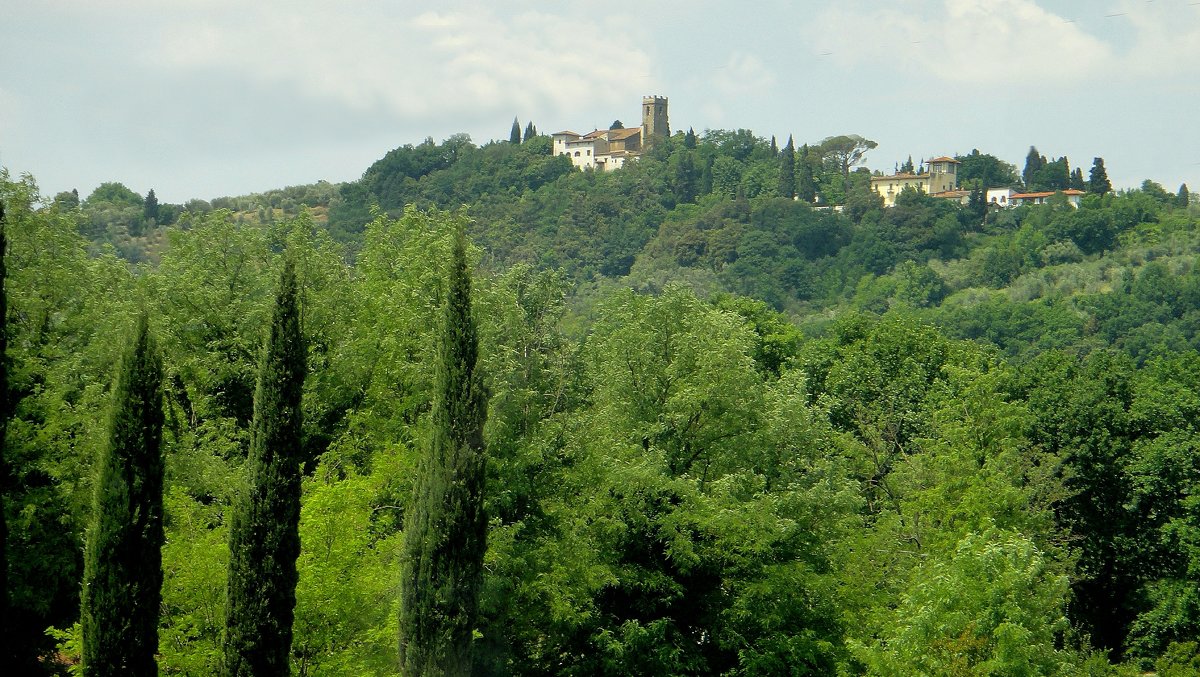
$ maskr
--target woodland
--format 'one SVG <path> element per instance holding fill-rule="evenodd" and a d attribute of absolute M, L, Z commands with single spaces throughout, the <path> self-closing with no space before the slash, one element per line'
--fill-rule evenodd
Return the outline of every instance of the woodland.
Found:
<path fill-rule="evenodd" d="M 680 131 L 617 172 L 576 171 L 530 123 L 523 136 L 516 122 L 510 140 L 476 145 L 466 135 L 394 148 L 356 179 L 169 205 L 113 181 L 84 198 L 71 191 L 43 197 L 33 177 L 0 172 L 4 220 L 4 401 L 5 659 L 21 674 L 86 674 L 98 586 L 91 552 L 106 529 L 97 515 L 128 394 L 148 387 L 136 431 L 160 426 L 160 452 L 133 466 L 159 469 L 161 568 L 136 574 L 158 616 L 148 630 L 149 674 L 436 675 L 431 658 L 411 650 L 433 616 L 404 605 L 435 595 L 422 583 L 418 534 L 438 526 L 430 495 L 465 512 L 441 518 L 462 538 L 438 561 L 478 583 L 464 599 L 448 675 L 1200 675 L 1200 204 L 1153 181 L 1114 192 L 1100 157 L 1085 170 L 1032 149 L 1023 170 L 979 150 L 958 157 L 968 205 L 909 191 L 887 210 L 869 190 L 871 141 L 851 134 L 797 146 L 738 130 Z M 292 511 L 295 568 L 269 580 L 294 591 L 273 664 L 256 672 L 236 672 L 240 598 L 255 588 L 230 581 L 256 562 L 257 521 Z M 999 210 L 984 203 L 983 188 L 1086 189 L 1078 210 L 1059 195 L 1047 204 Z M 298 504 L 252 509 L 254 498 L 292 481 Z M 429 470 L 447 458 L 462 463 L 454 480 L 439 490 Z"/>

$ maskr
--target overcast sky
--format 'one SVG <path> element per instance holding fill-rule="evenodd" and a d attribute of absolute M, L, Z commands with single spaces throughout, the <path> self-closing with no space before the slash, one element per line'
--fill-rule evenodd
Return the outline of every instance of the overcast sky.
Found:
<path fill-rule="evenodd" d="M 814 143 L 830 135 L 856 133 L 879 142 L 865 164 L 890 172 L 898 161 L 981 150 L 1021 167 L 1030 144 L 1050 158 L 1065 155 L 1087 175 L 1094 156 L 1102 156 L 1116 187 L 1135 187 L 1148 177 L 1174 191 L 1182 181 L 1200 191 L 1200 3 L 1195 0 L 879 0 L 727 2 L 711 0 L 618 2 L 583 0 L 486 2 L 258 0 L 15 0 L 6 4 L 0 24 L 0 163 L 14 173 L 32 172 L 45 196 L 76 187 L 85 198 L 101 181 L 120 181 L 141 194 L 153 187 L 162 202 L 233 195 L 322 180 L 351 181 L 392 147 L 466 131 L 477 143 L 507 136 L 514 115 L 546 132 L 606 126 L 616 118 L 636 125 L 642 94 L 668 95 L 671 128 L 749 128 L 760 136 Z"/>

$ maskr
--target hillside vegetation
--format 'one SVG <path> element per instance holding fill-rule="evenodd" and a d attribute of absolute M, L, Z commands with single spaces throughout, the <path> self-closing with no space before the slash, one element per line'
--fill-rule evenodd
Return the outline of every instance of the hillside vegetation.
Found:
<path fill-rule="evenodd" d="M 259 361 L 285 258 L 295 265 L 307 355 L 302 404 L 300 548 L 290 660 L 294 674 L 385 674 L 397 671 L 403 544 L 423 456 L 438 434 L 439 334 L 456 227 L 466 227 L 486 415 L 483 508 L 488 527 L 471 660 L 475 674 L 1014 675 L 1196 674 L 1200 657 L 1200 210 L 1149 180 L 1138 190 L 1090 192 L 1076 210 L 1063 199 L 1005 211 L 907 193 L 889 210 L 867 188 L 870 172 L 847 161 L 844 137 L 783 150 L 745 130 L 677 134 L 619 172 L 578 172 L 542 138 L 477 146 L 464 136 L 391 150 L 357 181 L 169 207 L 167 216 L 112 185 L 100 196 L 42 199 L 32 179 L 0 175 L 7 239 L 9 397 L 4 498 L 12 640 L 24 672 L 66 672 L 80 652 L 79 598 L 96 463 L 104 442 L 116 365 L 143 310 L 162 353 L 165 539 L 157 664 L 163 674 L 212 674 L 221 668 L 232 506 L 247 485 Z M 1076 180 L 1063 157 L 1022 178 L 1001 160 L 978 152 L 962 157 L 964 183 Z"/>

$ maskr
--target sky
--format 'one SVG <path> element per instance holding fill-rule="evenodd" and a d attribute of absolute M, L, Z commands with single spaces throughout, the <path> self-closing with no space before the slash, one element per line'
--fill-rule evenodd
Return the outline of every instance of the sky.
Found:
<path fill-rule="evenodd" d="M 982 151 L 1021 167 L 1031 144 L 1050 159 L 1065 155 L 1086 174 L 1098 155 L 1118 189 L 1155 179 L 1173 193 L 1183 181 L 1200 191 L 1200 3 L 1196 0 L 856 0 L 788 1 L 644 0 L 622 4 L 589 0 L 428 1 L 206 0 L 28 0 L 6 4 L 0 24 L 0 164 L 14 174 L 31 173 L 45 196 L 74 188 L 85 198 L 100 182 L 119 181 L 142 194 L 153 188 L 160 201 L 177 203 L 315 182 L 354 180 L 391 148 L 466 132 L 478 144 L 507 137 L 514 117 L 545 132 L 606 127 L 616 118 L 637 125 L 642 95 L 667 96 L 672 129 L 750 129 L 758 136 L 811 144 L 838 134 L 859 134 L 879 143 L 864 165 L 889 173 L 910 155 L 915 159 Z"/>

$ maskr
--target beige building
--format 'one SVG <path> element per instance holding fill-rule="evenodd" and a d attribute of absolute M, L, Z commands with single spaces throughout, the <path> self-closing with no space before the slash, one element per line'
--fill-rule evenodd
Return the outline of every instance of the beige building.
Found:
<path fill-rule="evenodd" d="M 871 189 L 881 196 L 887 208 L 895 205 L 896 199 L 906 187 L 934 196 L 959 197 L 949 193 L 957 191 L 957 169 L 960 162 L 952 158 L 943 156 L 925 162 L 926 171 L 922 173 L 903 173 L 887 176 L 872 176 L 871 181 Z"/>
<path fill-rule="evenodd" d="M 667 97 L 647 96 L 643 98 L 642 123 L 640 127 L 621 129 L 596 130 L 583 135 L 567 130 L 552 134 L 552 154 L 569 157 L 575 166 L 582 169 L 597 169 L 601 171 L 608 171 L 622 167 L 629 160 L 637 158 L 654 139 L 669 136 L 669 126 L 667 114 Z"/>

